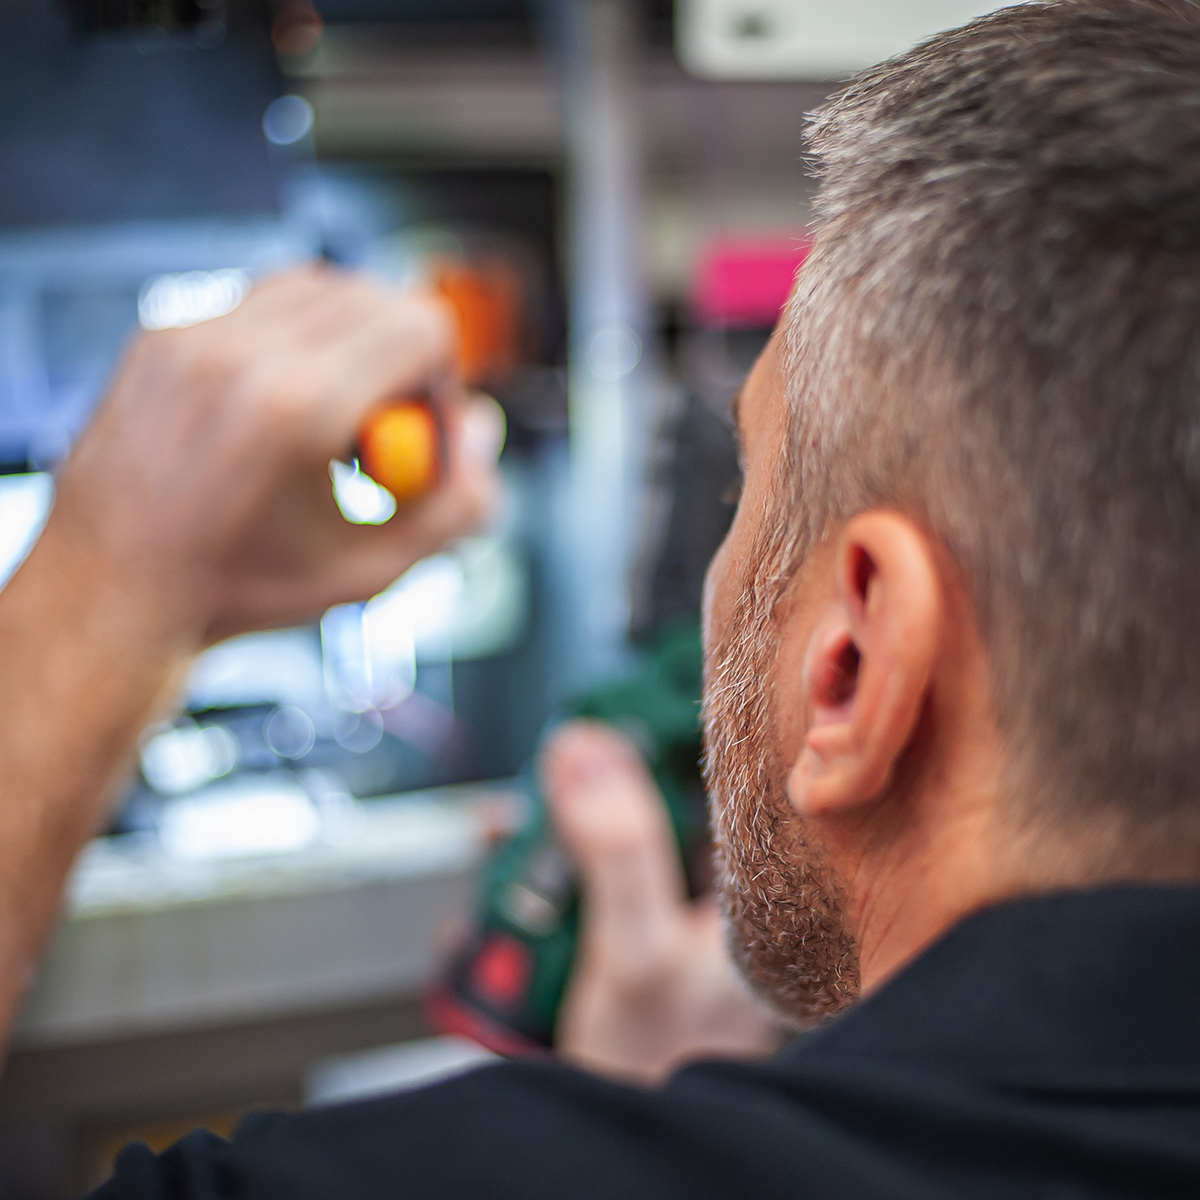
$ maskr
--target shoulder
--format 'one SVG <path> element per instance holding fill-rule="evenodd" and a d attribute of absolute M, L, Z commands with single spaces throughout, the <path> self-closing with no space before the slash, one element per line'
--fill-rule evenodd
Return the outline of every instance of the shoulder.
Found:
<path fill-rule="evenodd" d="M 797 1153 L 794 1115 L 788 1153 L 771 1152 L 780 1122 L 764 1119 L 771 1110 L 789 1103 L 762 1069 L 710 1063 L 686 1069 L 661 1088 L 649 1090 L 607 1081 L 549 1060 L 511 1062 L 480 1068 L 454 1080 L 384 1098 L 294 1113 L 262 1113 L 245 1119 L 229 1142 L 199 1131 L 157 1156 L 144 1147 L 129 1147 L 122 1155 L 114 1178 L 94 1200 L 264 1200 L 287 1196 L 288 1200 L 373 1200 L 398 1194 L 529 1198 L 568 1194 L 577 1199 L 618 1195 L 697 1200 L 749 1189 L 760 1196 L 795 1192 L 795 1173 L 783 1167 Z"/>

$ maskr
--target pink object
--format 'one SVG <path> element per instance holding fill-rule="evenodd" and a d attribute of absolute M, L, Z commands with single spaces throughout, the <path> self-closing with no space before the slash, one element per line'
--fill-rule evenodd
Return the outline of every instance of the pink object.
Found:
<path fill-rule="evenodd" d="M 790 294 L 796 272 L 807 257 L 811 247 L 806 238 L 780 238 L 771 239 L 724 239 L 711 243 L 701 255 L 693 287 L 692 306 L 696 318 L 701 325 L 723 327 L 773 327 Z"/>

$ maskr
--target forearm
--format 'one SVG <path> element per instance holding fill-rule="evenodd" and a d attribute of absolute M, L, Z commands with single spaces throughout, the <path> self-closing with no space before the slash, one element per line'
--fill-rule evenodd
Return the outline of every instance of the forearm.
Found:
<path fill-rule="evenodd" d="M 27 561 L 0 596 L 0 1045 L 4 1042 L 23 991 L 59 905 L 64 881 L 81 846 L 101 827 L 118 787 L 127 774 L 138 736 L 157 711 L 167 708 L 190 655 L 187 634 L 167 621 L 167 604 L 145 572 L 110 560 L 67 513 L 56 513 Z"/>

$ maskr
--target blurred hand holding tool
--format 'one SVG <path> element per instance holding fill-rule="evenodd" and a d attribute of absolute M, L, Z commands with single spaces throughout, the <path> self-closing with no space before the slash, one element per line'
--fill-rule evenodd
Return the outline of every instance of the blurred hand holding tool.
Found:
<path fill-rule="evenodd" d="M 455 338 L 441 305 L 323 267 L 307 267 L 258 283 L 239 307 L 215 320 L 141 335 L 128 350 L 92 423 L 79 439 L 59 474 L 55 506 L 39 541 L 0 597 L 0 754 L 6 765 L 6 804 L 0 807 L 0 843 L 7 847 L 9 869 L 0 878 L 0 1032 L 5 1029 L 58 906 L 65 876 L 81 845 L 103 821 L 105 808 L 132 760 L 139 733 L 169 705 L 194 653 L 232 633 L 309 620 L 334 603 L 369 598 L 412 564 L 477 525 L 493 505 L 499 486 L 495 463 L 499 431 L 495 406 L 471 404 L 455 381 Z M 352 444 L 365 416 L 391 397 L 413 395 L 448 379 L 437 395 L 446 455 L 440 487 L 380 527 L 344 521 L 329 486 L 329 464 Z"/>
<path fill-rule="evenodd" d="M 501 260 L 493 259 L 477 263 L 439 262 L 434 265 L 432 291 L 452 315 L 456 329 L 456 362 L 459 378 L 470 388 L 486 386 L 512 372 L 520 357 L 523 320 L 519 282 L 513 270 Z M 402 397 L 371 413 L 363 423 L 354 448 L 362 471 L 392 494 L 399 505 L 410 504 L 436 487 L 443 476 L 444 440 L 438 405 L 429 394 Z"/>

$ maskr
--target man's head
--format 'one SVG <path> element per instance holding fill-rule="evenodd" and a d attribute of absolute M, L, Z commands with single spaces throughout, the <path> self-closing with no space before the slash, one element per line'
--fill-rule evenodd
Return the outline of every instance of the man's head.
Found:
<path fill-rule="evenodd" d="M 794 1013 L 828 1011 L 885 972 L 965 910 L 1008 893 L 1107 878 L 1200 877 L 1200 379 L 1200 6 L 1190 0 L 1067 0 L 1012 8 L 933 41 L 859 79 L 817 115 L 811 138 L 821 179 L 814 247 L 780 329 L 742 396 L 747 491 L 710 579 L 707 719 L 718 832 L 737 941 L 750 973 Z"/>

